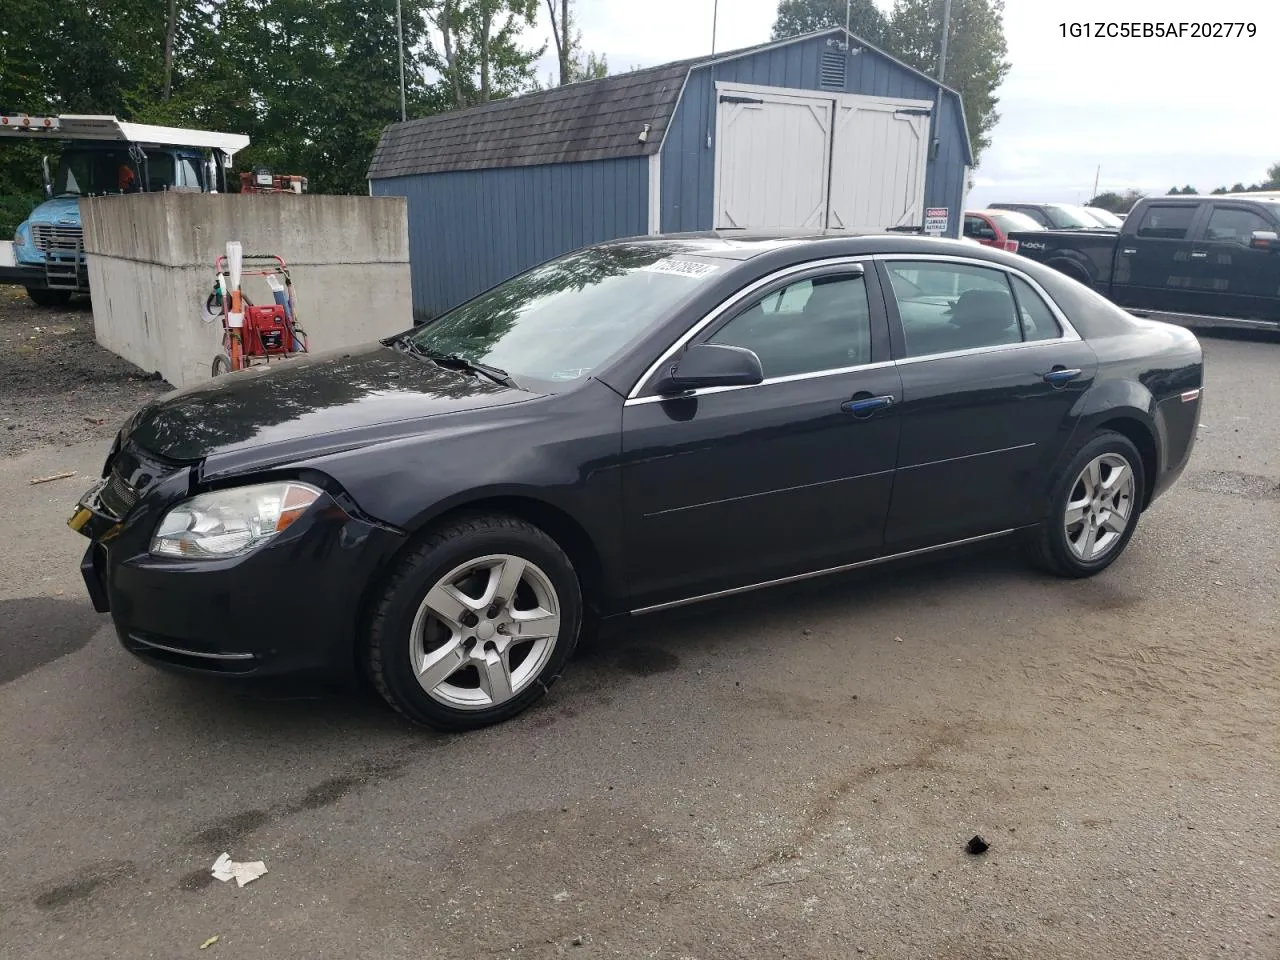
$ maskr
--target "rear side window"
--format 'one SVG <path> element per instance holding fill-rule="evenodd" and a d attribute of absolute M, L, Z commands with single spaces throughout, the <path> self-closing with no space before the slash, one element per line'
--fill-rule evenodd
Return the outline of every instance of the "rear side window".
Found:
<path fill-rule="evenodd" d="M 1026 341 L 1033 341 L 1057 339 L 1062 336 L 1061 327 L 1043 298 L 1024 279 L 1012 274 L 1010 280 L 1016 297 L 1023 336 Z"/>
<path fill-rule="evenodd" d="M 1008 281 L 1004 272 L 996 269 L 946 262 L 903 261 L 886 264 L 905 337 L 906 356 L 915 357 L 1020 342 L 1022 338 Z"/>
<path fill-rule="evenodd" d="M 920 357 L 1062 337 L 1062 331 L 1047 303 L 1028 282 L 995 268 L 950 262 L 898 261 L 885 264 L 902 326 L 907 357 Z"/>
<path fill-rule="evenodd" d="M 1147 239 L 1167 239 L 1180 240 L 1186 238 L 1198 208 L 1194 205 L 1170 205 L 1152 204 L 1144 213 L 1137 230 L 1137 237 Z"/>
<path fill-rule="evenodd" d="M 1211 214 L 1206 233 L 1206 241 L 1211 242 L 1229 242 L 1249 246 L 1253 231 L 1274 231 L 1275 227 L 1257 213 L 1242 208 L 1216 207 Z"/>

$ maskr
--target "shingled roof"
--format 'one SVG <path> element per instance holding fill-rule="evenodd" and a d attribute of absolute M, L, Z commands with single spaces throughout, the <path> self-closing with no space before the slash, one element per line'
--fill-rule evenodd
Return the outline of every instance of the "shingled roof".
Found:
<path fill-rule="evenodd" d="M 697 65 L 735 57 L 777 44 L 768 44 L 641 69 L 391 125 L 383 130 L 367 176 L 376 179 L 424 173 L 560 163 L 647 155 L 658 150 L 689 70 Z M 645 142 L 638 139 L 646 124 L 650 127 Z"/>

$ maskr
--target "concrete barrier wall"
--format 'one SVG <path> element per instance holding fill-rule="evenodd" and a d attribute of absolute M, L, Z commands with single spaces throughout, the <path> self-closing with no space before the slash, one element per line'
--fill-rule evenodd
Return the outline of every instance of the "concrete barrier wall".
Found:
<path fill-rule="evenodd" d="M 412 326 L 406 201 L 398 197 L 303 195 L 214 195 L 174 192 L 82 199 L 80 203 L 97 341 L 148 372 L 157 371 L 178 388 L 209 379 L 214 357 L 221 352 L 222 332 L 220 321 L 204 322 L 203 306 L 213 286 L 214 262 L 229 240 L 239 240 L 246 254 L 279 254 L 289 264 L 299 319 L 314 352 L 347 347 L 384 337 Z M 255 304 L 272 302 L 264 280 L 246 280 L 245 292 Z"/>

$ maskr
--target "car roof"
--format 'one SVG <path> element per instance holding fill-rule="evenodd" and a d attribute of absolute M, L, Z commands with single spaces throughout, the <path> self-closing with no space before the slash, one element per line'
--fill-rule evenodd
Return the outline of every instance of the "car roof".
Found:
<path fill-rule="evenodd" d="M 625 244 L 661 244 L 675 248 L 673 252 L 695 256 L 741 261 L 747 261 L 763 255 L 783 251 L 801 252 L 806 247 L 829 249 L 831 255 L 864 255 L 876 253 L 972 254 L 972 246 L 954 239 L 897 232 L 857 233 L 835 230 L 778 230 L 760 231 L 729 230 L 648 235 L 605 242 L 600 247 Z"/>

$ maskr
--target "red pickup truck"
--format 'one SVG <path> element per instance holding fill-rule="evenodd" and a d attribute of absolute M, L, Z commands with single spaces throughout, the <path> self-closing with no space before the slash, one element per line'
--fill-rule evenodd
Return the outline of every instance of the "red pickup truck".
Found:
<path fill-rule="evenodd" d="M 1013 211 L 997 209 L 984 209 L 964 212 L 963 236 L 984 245 L 997 247 L 1010 252 L 1017 252 L 1018 241 L 1009 239 L 1008 234 L 1014 231 L 1035 231 L 1043 229 L 1040 224 L 1024 214 Z"/>

